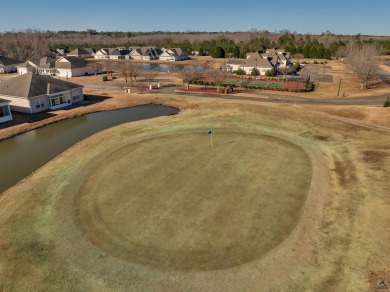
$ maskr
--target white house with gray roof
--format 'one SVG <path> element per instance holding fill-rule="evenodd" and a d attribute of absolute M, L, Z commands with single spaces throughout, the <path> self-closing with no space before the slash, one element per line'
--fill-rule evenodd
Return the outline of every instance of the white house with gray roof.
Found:
<path fill-rule="evenodd" d="M 232 71 L 235 71 L 239 69 L 245 70 L 246 74 L 251 74 L 253 68 L 257 68 L 259 70 L 260 74 L 261 75 L 265 75 L 266 71 L 271 70 L 276 70 L 277 68 L 277 63 L 272 63 L 270 59 L 262 57 L 259 52 L 255 52 L 250 55 L 247 59 L 232 59 L 227 62 L 227 65 L 230 66 Z"/>
<path fill-rule="evenodd" d="M 69 106 L 76 103 L 84 101 L 83 86 L 81 85 L 69 82 L 44 75 L 28 74 L 24 74 L 0 83 L 0 98 L 9 102 L 11 110 L 31 114 L 44 111 L 57 109 Z"/>
<path fill-rule="evenodd" d="M 172 61 L 176 61 L 187 60 L 189 59 L 187 51 L 183 50 L 180 48 L 166 48 L 168 49 L 163 48 L 162 51 L 163 52 L 159 55 L 159 59 L 161 60 Z"/>
<path fill-rule="evenodd" d="M 146 47 L 142 47 L 138 48 L 133 48 L 130 53 L 130 59 L 139 60 L 146 60 L 148 61 L 153 60 L 157 60 L 159 56 L 158 52 L 157 52 L 156 48 Z"/>
<path fill-rule="evenodd" d="M 6 122 L 12 120 L 12 116 L 8 100 L 0 99 L 0 123 Z"/>
<path fill-rule="evenodd" d="M 15 72 L 17 71 L 16 67 L 17 65 L 22 63 L 23 62 L 14 59 L 8 58 L 4 56 L 0 56 L 0 74 L 3 73 L 10 73 Z"/>
<path fill-rule="evenodd" d="M 87 63 L 84 59 L 77 57 L 73 57 L 65 56 L 67 57 L 62 57 L 58 59 L 55 63 L 56 72 L 55 75 L 59 77 L 75 77 L 79 76 L 90 75 L 94 73 L 93 69 L 88 66 L 87 67 Z"/>
<path fill-rule="evenodd" d="M 48 57 L 43 57 L 45 58 L 38 59 L 28 60 L 25 62 L 16 66 L 18 74 L 34 73 L 46 75 L 50 75 L 54 76 L 55 74 L 55 63 L 56 59 Z"/>
<path fill-rule="evenodd" d="M 30 60 L 17 66 L 17 70 L 19 74 L 33 73 L 41 75 L 55 76 L 62 77 L 75 77 L 80 76 L 89 75 L 94 73 L 92 68 L 88 67 L 86 62 L 83 58 L 71 56 L 65 56 L 67 57 L 62 57 L 56 60 L 51 58 L 45 57 L 41 59 L 34 60 Z"/>
<path fill-rule="evenodd" d="M 89 58 L 93 57 L 93 53 L 87 49 L 77 48 L 72 51 L 68 53 L 67 52 L 67 56 L 83 58 Z"/>

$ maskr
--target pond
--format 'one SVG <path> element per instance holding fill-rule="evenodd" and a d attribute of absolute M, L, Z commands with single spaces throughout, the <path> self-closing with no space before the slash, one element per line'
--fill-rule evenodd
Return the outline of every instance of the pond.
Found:
<path fill-rule="evenodd" d="M 179 113 L 178 109 L 160 105 L 144 105 L 118 110 L 94 113 L 78 117 L 68 119 L 33 130 L 5 140 L 0 141 L 0 167 L 1 171 L 0 180 L 0 194 L 51 160 L 56 156 L 76 143 L 102 130 L 124 123 Z"/>

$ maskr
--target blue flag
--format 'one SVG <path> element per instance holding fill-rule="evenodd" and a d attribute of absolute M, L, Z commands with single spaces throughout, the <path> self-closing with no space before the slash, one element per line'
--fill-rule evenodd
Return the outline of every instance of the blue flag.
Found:
<path fill-rule="evenodd" d="M 211 129 L 208 133 L 210 136 L 212 133 Z"/>

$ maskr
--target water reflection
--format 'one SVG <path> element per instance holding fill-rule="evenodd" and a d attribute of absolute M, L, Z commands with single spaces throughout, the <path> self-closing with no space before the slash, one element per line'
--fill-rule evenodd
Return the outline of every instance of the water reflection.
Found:
<path fill-rule="evenodd" d="M 0 141 L 0 193 L 1 193 L 37 169 L 74 144 L 100 131 L 123 123 L 178 113 L 177 109 L 160 105 L 146 105 L 126 109 L 96 113 L 86 115 L 61 121 L 2 141 Z"/>

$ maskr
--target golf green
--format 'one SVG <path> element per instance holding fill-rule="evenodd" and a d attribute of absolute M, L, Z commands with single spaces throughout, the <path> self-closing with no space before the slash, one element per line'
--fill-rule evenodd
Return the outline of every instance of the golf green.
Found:
<path fill-rule="evenodd" d="M 312 173 L 310 160 L 302 148 L 288 141 L 270 136 L 235 132 L 215 132 L 212 137 L 205 132 L 199 132 L 151 137 L 125 145 L 120 149 L 108 154 L 100 165 L 91 173 L 80 187 L 76 201 L 77 219 L 86 237 L 102 250 L 114 256 L 134 263 L 175 270 L 209 270 L 227 268 L 248 262 L 263 255 L 283 241 L 293 229 L 299 220 L 310 184 Z"/>

